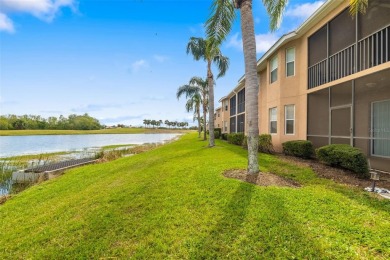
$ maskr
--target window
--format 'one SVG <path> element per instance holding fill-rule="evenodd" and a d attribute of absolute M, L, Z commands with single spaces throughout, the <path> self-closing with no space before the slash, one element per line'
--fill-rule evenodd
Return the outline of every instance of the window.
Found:
<path fill-rule="evenodd" d="M 285 108 L 285 134 L 294 134 L 295 109 L 295 105 L 286 105 Z"/>
<path fill-rule="evenodd" d="M 229 101 L 227 100 L 224 102 L 225 106 L 225 111 L 228 111 L 228 105 Z"/>
<path fill-rule="evenodd" d="M 228 122 L 226 120 L 224 123 L 224 131 L 227 132 L 227 129 L 228 125 L 227 127 Z"/>
<path fill-rule="evenodd" d="M 286 50 L 286 77 L 293 76 L 295 75 L 295 48 L 291 48 Z"/>
<path fill-rule="evenodd" d="M 231 117 L 230 120 L 230 133 L 235 133 L 236 131 L 236 117 L 234 116 L 235 117 Z"/>
<path fill-rule="evenodd" d="M 271 68 L 270 80 L 271 78 L 270 83 L 271 83 L 275 82 L 277 79 L 278 60 L 277 56 L 276 56 L 271 60 L 270 64 Z"/>
<path fill-rule="evenodd" d="M 237 118 L 237 132 L 245 132 L 245 114 L 240 114 L 242 115 L 238 115 Z"/>
<path fill-rule="evenodd" d="M 275 107 L 276 108 L 271 108 L 269 111 L 270 128 L 269 130 L 271 134 L 276 134 L 277 132 L 277 108 Z"/>
<path fill-rule="evenodd" d="M 243 89 L 239 92 L 238 91 L 237 97 L 238 95 L 238 105 L 237 112 L 238 114 L 244 112 L 245 112 L 245 88 Z"/>
<path fill-rule="evenodd" d="M 384 157 L 390 157 L 390 130 L 389 132 L 390 126 L 390 100 L 383 101 L 377 102 L 372 103 L 372 135 L 373 139 L 372 144 L 372 155 Z"/>
<path fill-rule="evenodd" d="M 232 116 L 236 114 L 236 96 L 233 96 L 230 100 L 230 115 Z"/>

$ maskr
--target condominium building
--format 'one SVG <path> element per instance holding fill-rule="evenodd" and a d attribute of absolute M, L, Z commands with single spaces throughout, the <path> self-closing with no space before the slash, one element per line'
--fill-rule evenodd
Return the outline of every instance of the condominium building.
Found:
<path fill-rule="evenodd" d="M 370 160 L 372 168 L 390 172 L 390 0 L 370 0 L 366 14 L 353 17 L 349 14 L 348 1 L 328 0 L 307 20 L 295 31 L 282 36 L 257 62 L 257 66 L 260 86 L 259 91 L 259 132 L 272 134 L 273 145 L 279 152 L 284 141 L 306 139 L 312 141 L 315 147 L 331 144 L 348 144 L 360 148 Z M 229 126 L 221 130 L 225 133 L 245 132 L 245 76 L 243 76 L 236 87 L 227 95 L 220 99 L 222 110 L 227 109 L 225 113 L 221 113 L 221 120 Z"/>

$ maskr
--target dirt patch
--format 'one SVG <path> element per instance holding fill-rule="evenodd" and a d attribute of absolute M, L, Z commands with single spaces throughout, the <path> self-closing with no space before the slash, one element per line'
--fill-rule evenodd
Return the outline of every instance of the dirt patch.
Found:
<path fill-rule="evenodd" d="M 372 185 L 372 181 L 368 179 L 362 179 L 357 177 L 353 172 L 346 170 L 338 168 L 331 167 L 320 162 L 315 160 L 307 160 L 295 157 L 280 154 L 278 156 L 281 160 L 296 164 L 296 165 L 301 166 L 311 167 L 316 174 L 320 177 L 333 180 L 335 182 L 349 185 L 364 188 L 368 187 Z M 383 188 L 390 189 L 390 175 L 381 174 L 381 180 L 376 182 L 376 186 Z"/>
<path fill-rule="evenodd" d="M 1 195 L 0 198 L 0 205 L 6 202 L 10 197 L 9 195 Z"/>
<path fill-rule="evenodd" d="M 271 173 L 249 174 L 247 174 L 247 171 L 242 169 L 232 169 L 234 170 L 229 170 L 224 172 L 223 175 L 228 178 L 233 178 L 250 183 L 252 183 L 261 186 L 268 186 L 289 187 L 297 188 L 301 186 L 297 183 L 293 181 Z"/>

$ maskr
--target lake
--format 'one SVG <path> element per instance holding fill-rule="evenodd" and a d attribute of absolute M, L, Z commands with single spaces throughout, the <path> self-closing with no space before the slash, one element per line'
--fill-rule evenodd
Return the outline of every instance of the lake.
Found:
<path fill-rule="evenodd" d="M 111 145 L 130 144 L 159 143 L 170 140 L 178 136 L 180 134 L 92 134 L 88 135 L 43 135 L 21 136 L 0 136 L 0 157 L 7 157 L 20 155 L 48 153 L 67 151 L 80 151 L 89 148 L 93 148 Z"/>

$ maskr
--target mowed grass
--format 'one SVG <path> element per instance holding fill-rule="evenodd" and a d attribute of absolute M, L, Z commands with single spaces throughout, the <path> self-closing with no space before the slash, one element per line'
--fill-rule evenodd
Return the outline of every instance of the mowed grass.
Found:
<path fill-rule="evenodd" d="M 207 142 L 199 141 L 195 133 L 183 136 L 177 141 L 144 153 L 102 164 L 87 166 L 71 170 L 59 178 L 34 186 L 15 196 L 0 207 L 0 259 L 73 259 L 124 258 L 163 259 L 167 258 L 182 259 L 283 259 L 287 258 L 310 259 L 390 259 L 390 204 L 388 200 L 381 200 L 359 190 L 336 184 L 331 181 L 317 178 L 311 170 L 279 161 L 276 157 L 260 154 L 261 171 L 272 172 L 298 180 L 304 187 L 298 188 L 262 187 L 223 177 L 222 172 L 227 169 L 246 167 L 246 150 L 217 140 L 215 148 L 207 148 Z"/>
<path fill-rule="evenodd" d="M 184 133 L 189 132 L 192 130 L 169 129 L 164 129 L 142 128 L 115 128 L 111 129 L 91 130 L 0 130 L 0 136 L 12 136 L 35 135 L 70 135 L 91 134 L 128 134 L 159 133 Z"/>

